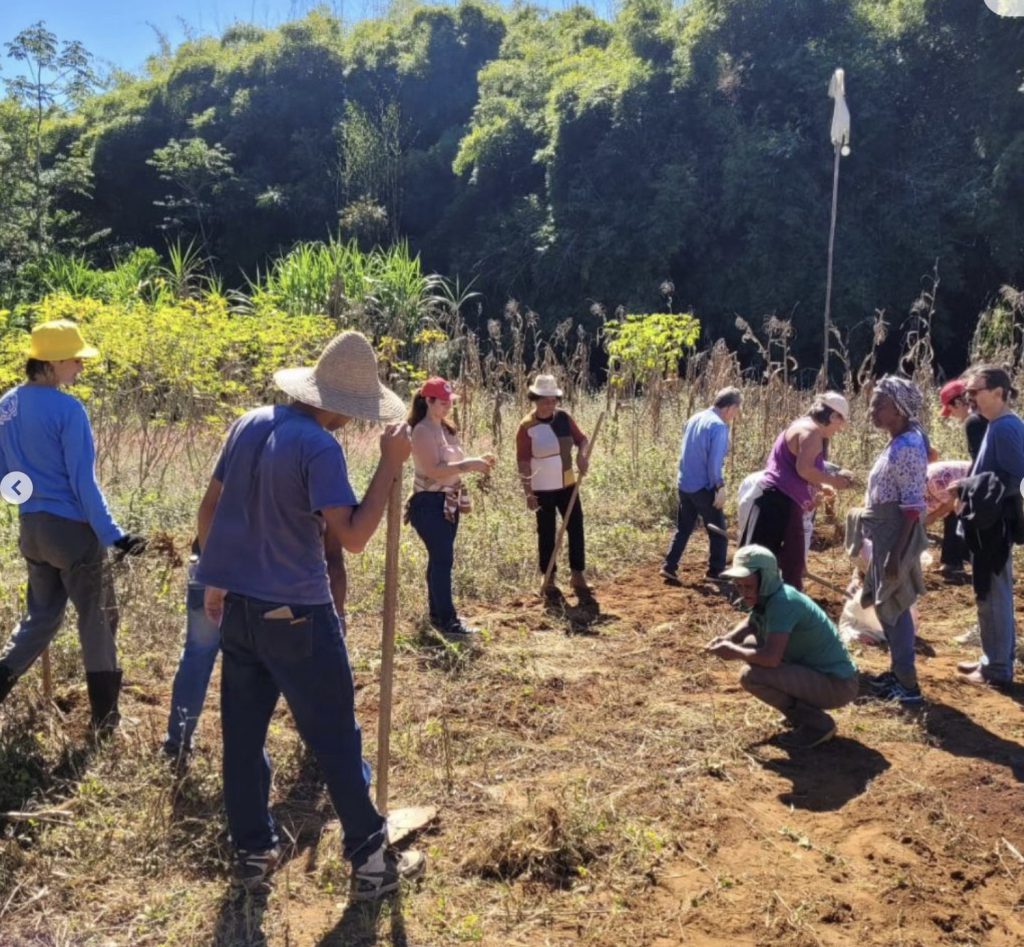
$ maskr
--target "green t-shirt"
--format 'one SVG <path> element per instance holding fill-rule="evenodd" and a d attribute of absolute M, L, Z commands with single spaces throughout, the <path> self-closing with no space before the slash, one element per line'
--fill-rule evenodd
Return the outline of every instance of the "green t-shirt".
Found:
<path fill-rule="evenodd" d="M 751 612 L 751 621 L 760 644 L 765 644 L 765 634 L 786 634 L 789 638 L 783 656 L 783 662 L 805 666 L 822 673 L 845 679 L 855 676 L 857 670 L 834 624 L 820 607 L 806 595 L 786 584 Z"/>

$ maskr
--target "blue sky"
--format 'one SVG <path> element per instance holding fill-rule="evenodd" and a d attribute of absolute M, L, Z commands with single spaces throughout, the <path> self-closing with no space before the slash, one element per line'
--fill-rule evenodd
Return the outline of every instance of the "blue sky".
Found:
<path fill-rule="evenodd" d="M 386 6 L 382 0 L 257 0 L 0 0 L 0 77 L 13 75 L 17 65 L 6 57 L 6 44 L 23 29 L 40 20 L 62 40 L 80 40 L 97 59 L 101 67 L 115 67 L 138 72 L 147 57 L 160 49 L 153 27 L 164 33 L 174 46 L 180 43 L 189 32 L 218 35 L 233 22 L 244 21 L 263 26 L 274 26 L 300 17 L 320 4 L 349 20 L 380 14 Z"/>

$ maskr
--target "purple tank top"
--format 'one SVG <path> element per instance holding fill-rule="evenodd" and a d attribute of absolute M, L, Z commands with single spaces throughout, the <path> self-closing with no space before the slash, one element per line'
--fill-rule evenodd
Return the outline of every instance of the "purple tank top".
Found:
<path fill-rule="evenodd" d="M 785 429 L 777 438 L 770 453 L 762 480 L 764 486 L 773 487 L 789 497 L 804 509 L 809 509 L 812 503 L 813 491 L 812 485 L 797 473 L 796 457 L 790 450 L 786 442 Z M 824 454 L 820 451 L 814 461 L 814 466 L 820 470 L 824 470 Z"/>

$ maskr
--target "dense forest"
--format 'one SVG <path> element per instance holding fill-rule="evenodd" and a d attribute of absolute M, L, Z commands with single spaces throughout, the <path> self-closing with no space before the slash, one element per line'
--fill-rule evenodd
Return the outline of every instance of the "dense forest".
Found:
<path fill-rule="evenodd" d="M 96 77 L 87 50 L 30 23 L 19 37 L 1 37 L 23 72 L 5 70 L 6 96 L 0 104 L 0 306 L 40 295 L 41 261 L 73 255 L 107 267 L 138 247 L 195 244 L 229 287 L 244 287 L 298 241 L 353 237 L 365 248 L 406 240 L 426 268 L 480 291 L 485 316 L 515 297 L 551 324 L 568 316 L 597 320 L 603 311 L 693 311 L 708 337 L 738 338 L 737 315 L 756 325 L 767 315 L 793 319 L 796 351 L 812 362 L 820 349 L 833 166 L 828 81 L 835 66 L 844 67 L 852 124 L 852 154 L 841 162 L 833 314 L 854 350 L 870 343 L 872 316 L 880 308 L 897 327 L 937 266 L 934 340 L 941 360 L 958 370 L 977 315 L 1008 285 L 1024 286 L 1024 19 L 996 17 L 981 0 L 624 0 L 611 21 L 580 5 L 557 12 L 526 5 L 505 8 L 471 1 L 454 6 L 401 5 L 383 18 L 344 25 L 324 9 L 273 30 L 235 24 L 218 37 L 198 37 L 152 56 L 143 73 Z"/>

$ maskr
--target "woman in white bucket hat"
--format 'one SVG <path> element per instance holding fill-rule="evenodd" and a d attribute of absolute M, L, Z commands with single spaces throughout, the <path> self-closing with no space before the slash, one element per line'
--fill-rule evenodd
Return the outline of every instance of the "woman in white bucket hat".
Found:
<path fill-rule="evenodd" d="M 825 486 L 835 489 L 850 489 L 853 483 L 852 475 L 846 471 L 831 474 L 825 467 L 827 442 L 846 427 L 850 414 L 849 403 L 843 395 L 833 390 L 816 396 L 807 414 L 791 423 L 777 438 L 770 453 L 762 479 L 763 493 L 754 503 L 758 514 L 750 519 L 740 545 L 756 544 L 766 547 L 776 556 L 785 583 L 802 592 L 806 562 L 805 513 L 813 509 L 816 491 Z"/>
<path fill-rule="evenodd" d="M 565 518 L 576 481 L 573 465 L 573 451 L 575 447 L 576 469 L 582 477 L 587 471 L 586 450 L 588 439 L 569 414 L 558 406 L 563 393 L 552 374 L 538 374 L 528 389 L 528 396 L 535 408 L 520 422 L 516 438 L 517 463 L 528 509 L 536 514 L 538 537 L 538 567 L 543 576 L 554 551 L 557 513 Z M 572 588 L 580 597 L 589 598 L 590 592 L 585 579 L 585 543 L 582 505 L 578 496 L 567 523 Z M 543 591 L 549 597 L 558 597 L 553 571 L 551 582 Z"/>
<path fill-rule="evenodd" d="M 274 375 L 276 385 L 295 399 L 291 404 L 257 408 L 234 422 L 199 510 L 200 558 L 196 578 L 206 589 L 206 615 L 220 627 L 223 660 L 221 712 L 224 747 L 224 796 L 231 838 L 236 848 L 235 879 L 243 888 L 259 888 L 279 861 L 278 839 L 269 809 L 270 767 L 264 752 L 265 736 L 278 698 L 283 693 L 301 736 L 316 756 L 344 830 L 344 855 L 353 864 L 352 898 L 373 901 L 397 889 L 401 878 L 421 874 L 426 860 L 417 852 L 398 853 L 388 846 L 385 821 L 371 800 L 362 765 L 361 733 L 354 714 L 353 680 L 344 640 L 345 551 L 361 552 L 379 523 L 392 485 L 411 451 L 407 426 L 392 423 L 380 437 L 381 460 L 361 501 L 350 486 L 344 452 L 331 433 L 353 419 L 399 423 L 406 412 L 402 400 L 378 381 L 376 358 L 368 341 L 357 332 L 345 332 L 330 340 L 315 367 L 281 370 Z"/>

